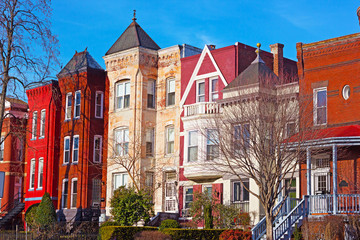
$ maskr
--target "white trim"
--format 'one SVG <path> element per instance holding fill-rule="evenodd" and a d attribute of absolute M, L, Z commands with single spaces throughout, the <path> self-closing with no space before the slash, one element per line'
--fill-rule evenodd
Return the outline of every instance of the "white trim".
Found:
<path fill-rule="evenodd" d="M 216 93 L 217 93 L 218 97 L 218 98 L 214 100 L 218 100 L 219 98 L 219 78 L 217 77 L 213 77 L 209 78 L 209 102 L 214 102 L 213 97 L 212 95 L 214 95 L 212 94 L 216 92 L 213 92 L 212 86 L 212 82 L 213 80 L 217 80 L 218 90 Z"/>
<path fill-rule="evenodd" d="M 72 158 L 71 159 L 72 163 L 78 163 L 79 161 L 79 154 L 80 142 L 79 135 L 74 135 L 73 138 L 72 154 Z M 74 157 L 75 145 L 74 147 L 75 143 L 75 139 L 78 138 L 78 148 L 76 149 L 77 151 L 77 161 L 74 161 Z"/>
<path fill-rule="evenodd" d="M 202 102 L 206 102 L 206 89 L 205 85 L 206 87 L 205 79 L 201 79 L 201 80 L 196 81 L 196 103 Z M 204 96 L 204 101 L 199 101 L 199 86 L 202 82 L 204 85 L 204 91 L 203 98 Z"/>
<path fill-rule="evenodd" d="M 46 114 L 46 109 L 42 109 L 40 112 L 40 129 L 39 138 L 44 138 L 45 136 L 45 132 L 46 134 L 45 130 Z M 44 119 L 42 119 L 43 113 L 45 113 Z"/>
<path fill-rule="evenodd" d="M 67 209 L 67 200 L 69 192 L 68 189 L 69 191 L 68 179 L 66 178 L 65 177 L 62 181 L 61 199 L 61 208 L 66 209 Z M 66 200 L 66 207 L 64 203 L 65 199 L 64 196 L 64 192 L 65 182 L 67 183 L 67 187 Z"/>
<path fill-rule="evenodd" d="M 71 140 L 70 136 L 65 136 L 64 139 L 63 155 L 63 164 L 69 164 L 70 160 L 70 153 L 71 147 L 70 143 L 71 145 Z M 65 162 L 65 152 L 68 151 L 69 153 L 69 157 L 68 162 Z M 66 144 L 66 140 L 68 139 L 69 141 L 69 149 L 67 150 L 65 150 Z"/>
<path fill-rule="evenodd" d="M 32 114 L 32 130 L 31 132 L 32 136 L 31 140 L 35 140 L 38 134 L 37 133 L 37 127 L 38 123 L 37 125 L 38 117 L 38 111 L 34 111 Z M 36 114 L 36 118 L 34 122 L 34 119 L 34 114 Z"/>
<path fill-rule="evenodd" d="M 94 139 L 93 154 L 93 162 L 96 163 L 101 163 L 102 157 L 102 136 L 100 135 L 94 135 Z M 95 161 L 95 156 L 96 146 L 95 141 L 96 143 L 96 139 L 100 139 L 100 141 L 99 148 L 100 146 L 99 153 L 99 161 Z"/>
<path fill-rule="evenodd" d="M 71 209 L 75 209 L 77 204 L 77 202 L 74 208 L 72 205 L 73 205 L 73 199 L 74 201 L 73 197 L 74 191 L 73 193 L 74 185 L 74 181 L 76 181 L 77 188 L 76 189 L 76 199 L 77 201 L 77 196 L 79 188 L 78 187 L 78 179 L 76 178 L 72 178 L 71 183 L 71 192 L 70 207 Z"/>
<path fill-rule="evenodd" d="M 103 114 L 104 98 L 104 93 L 101 91 L 96 91 L 95 96 L 95 118 L 99 118 L 101 119 L 103 118 Z M 101 101 L 100 106 L 101 104 L 100 116 L 97 116 L 96 111 L 98 105 L 97 102 L 97 96 L 100 95 L 101 95 Z"/>
<path fill-rule="evenodd" d="M 313 125 L 315 126 L 319 126 L 326 125 L 328 121 L 328 104 L 327 91 L 327 87 L 323 87 L 319 88 L 313 89 Z M 325 123 L 318 124 L 317 121 L 317 93 L 321 91 L 325 91 L 326 95 L 326 119 Z"/>
<path fill-rule="evenodd" d="M 71 119 L 71 115 L 72 103 L 69 107 L 68 104 L 68 99 L 69 95 L 72 100 L 72 92 L 70 92 L 66 94 L 66 98 L 65 111 L 65 116 L 64 120 L 67 121 L 65 120 L 69 120 Z M 67 117 L 68 113 L 68 106 L 70 109 L 70 118 Z"/>
<path fill-rule="evenodd" d="M 194 70 L 185 90 L 180 102 L 180 107 L 182 107 L 188 95 L 195 80 L 203 78 L 206 78 L 218 75 L 221 79 L 223 81 L 225 88 L 228 84 L 219 68 L 214 59 L 208 46 L 206 44 L 202 52 Z M 206 55 L 207 53 L 209 57 L 216 70 L 215 72 L 204 74 L 197 76 L 203 61 Z"/>
<path fill-rule="evenodd" d="M 44 180 L 44 174 L 43 176 L 44 170 L 43 172 L 44 168 L 44 158 L 42 157 L 40 157 L 38 163 L 38 176 L 37 183 L 38 181 L 37 188 L 37 189 L 41 189 L 43 188 Z M 42 174 L 42 178 L 41 187 L 40 185 L 40 173 Z M 40 162 L 42 162 L 42 169 L 40 172 Z"/>
<path fill-rule="evenodd" d="M 75 90 L 74 103 L 74 119 L 79 119 L 81 115 L 81 90 L 77 90 L 76 92 Z M 76 103 L 77 99 L 77 93 L 80 93 L 80 103 L 77 105 Z M 77 106 L 80 106 L 79 107 L 79 116 L 76 116 L 76 110 Z"/>
<path fill-rule="evenodd" d="M 33 190 L 35 188 L 35 179 L 36 163 L 36 159 L 34 158 L 33 157 L 30 161 L 30 173 L 29 171 L 30 175 L 29 184 L 29 189 Z M 32 175 L 34 175 L 34 179 L 32 181 Z M 32 186 L 33 184 L 34 186 Z"/>

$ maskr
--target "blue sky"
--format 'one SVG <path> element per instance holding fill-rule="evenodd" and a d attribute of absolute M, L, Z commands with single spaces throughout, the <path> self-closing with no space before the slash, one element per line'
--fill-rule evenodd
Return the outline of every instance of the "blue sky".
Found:
<path fill-rule="evenodd" d="M 262 49 L 269 51 L 269 45 L 277 42 L 285 44 L 284 56 L 296 60 L 296 42 L 308 43 L 359 32 L 360 29 L 356 14 L 356 9 L 360 4 L 360 0 L 333 0 L 329 1 L 319 0 L 310 1 L 306 0 L 287 1 L 273 0 L 268 1 L 240 0 L 229 1 L 201 0 L 166 1 L 138 0 L 127 1 L 121 0 L 77 0 L 58 0 L 53 2 L 53 31 L 58 37 L 60 44 L 60 61 L 63 66 L 70 60 L 76 50 L 81 51 L 87 47 L 92 56 L 104 67 L 104 62 L 102 58 L 106 52 L 132 21 L 133 8 L 137 10 L 137 21 L 140 25 L 161 48 L 186 43 L 203 49 L 204 44 L 215 44 L 217 48 L 224 47 L 239 42 L 254 46 L 259 41 L 262 45 Z"/>

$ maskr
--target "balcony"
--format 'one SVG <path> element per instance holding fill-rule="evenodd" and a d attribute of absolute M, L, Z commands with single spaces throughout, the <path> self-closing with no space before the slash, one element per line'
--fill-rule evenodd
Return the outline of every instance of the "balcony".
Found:
<path fill-rule="evenodd" d="M 220 112 L 220 106 L 218 103 L 212 102 L 199 102 L 201 103 L 197 103 L 188 105 L 184 105 L 184 117 L 187 117 L 199 115 L 204 115 L 215 114 Z"/>
<path fill-rule="evenodd" d="M 213 181 L 222 177 L 221 171 L 217 170 L 212 166 L 211 161 L 196 161 L 198 162 L 193 162 L 184 164 L 184 176 L 188 179 L 196 182 Z"/>

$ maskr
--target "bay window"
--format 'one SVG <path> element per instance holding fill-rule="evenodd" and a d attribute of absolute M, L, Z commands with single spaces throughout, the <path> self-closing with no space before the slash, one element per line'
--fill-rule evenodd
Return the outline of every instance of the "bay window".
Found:
<path fill-rule="evenodd" d="M 188 162 L 192 162 L 197 161 L 198 157 L 198 132 L 196 131 L 190 131 L 188 134 L 189 139 L 188 140 Z"/>

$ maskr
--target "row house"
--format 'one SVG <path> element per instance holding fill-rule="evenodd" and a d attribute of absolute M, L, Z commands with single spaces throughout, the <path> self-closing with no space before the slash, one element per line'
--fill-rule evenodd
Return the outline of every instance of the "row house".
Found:
<path fill-rule="evenodd" d="M 197 48 L 187 45 L 177 45 L 161 49 L 140 26 L 134 17 L 132 22 L 106 53 L 104 57 L 109 84 L 108 93 L 109 93 L 108 142 L 107 150 L 108 154 L 107 165 L 107 215 L 109 215 L 109 206 L 113 191 L 119 187 L 132 185 L 139 189 L 149 188 L 153 194 L 155 212 L 162 212 L 177 213 L 177 201 L 176 186 L 178 181 L 177 172 L 179 161 L 180 144 L 179 140 L 180 128 L 180 113 L 181 63 L 180 59 L 201 52 Z"/>
<path fill-rule="evenodd" d="M 24 206 L 23 202 L 24 200 L 24 178 L 26 175 L 24 174 L 25 164 L 25 141 L 27 117 L 27 112 L 28 106 L 26 102 L 14 98 L 6 97 L 5 101 L 4 118 L 1 132 L 0 147 L 0 217 L 1 215 L 0 227 L 8 226 L 11 221 L 19 223 L 21 217 L 14 219 L 5 218 L 7 213 L 11 213 L 16 216 L 23 210 Z"/>
<path fill-rule="evenodd" d="M 270 78 L 274 80 L 273 86 L 276 79 L 290 78 L 286 83 L 292 83 L 291 88 L 297 89 L 297 69 L 296 62 L 283 57 L 283 45 L 278 43 L 270 46 L 272 53 L 263 51 L 257 56 L 253 47 L 239 43 L 234 45 L 218 49 L 213 46 L 205 46 L 201 54 L 182 59 L 181 79 L 182 83 L 180 107 L 182 108 L 181 119 L 179 180 L 179 210 L 184 221 L 189 219 L 189 207 L 194 198 L 194 193 L 206 191 L 214 197 L 218 197 L 220 202 L 227 205 L 232 204 L 244 211 L 253 213 L 253 221 L 257 222 L 264 212 L 258 199 L 247 191 L 242 184 L 255 193 L 259 191 L 253 179 L 243 179 L 243 184 L 239 181 L 239 177 L 221 171 L 214 161 L 220 157 L 218 144 L 219 138 L 215 133 L 221 129 L 212 129 L 212 119 L 220 113 L 227 105 L 250 98 L 262 91 L 261 80 Z M 249 138 L 252 131 L 249 123 L 238 122 L 238 129 L 243 129 L 237 134 L 246 134 Z M 297 179 L 293 192 L 294 197 L 299 195 L 295 187 L 300 184 Z M 272 91 L 273 96 L 277 97 L 278 91 Z M 228 134 L 224 132 L 219 134 Z"/>

